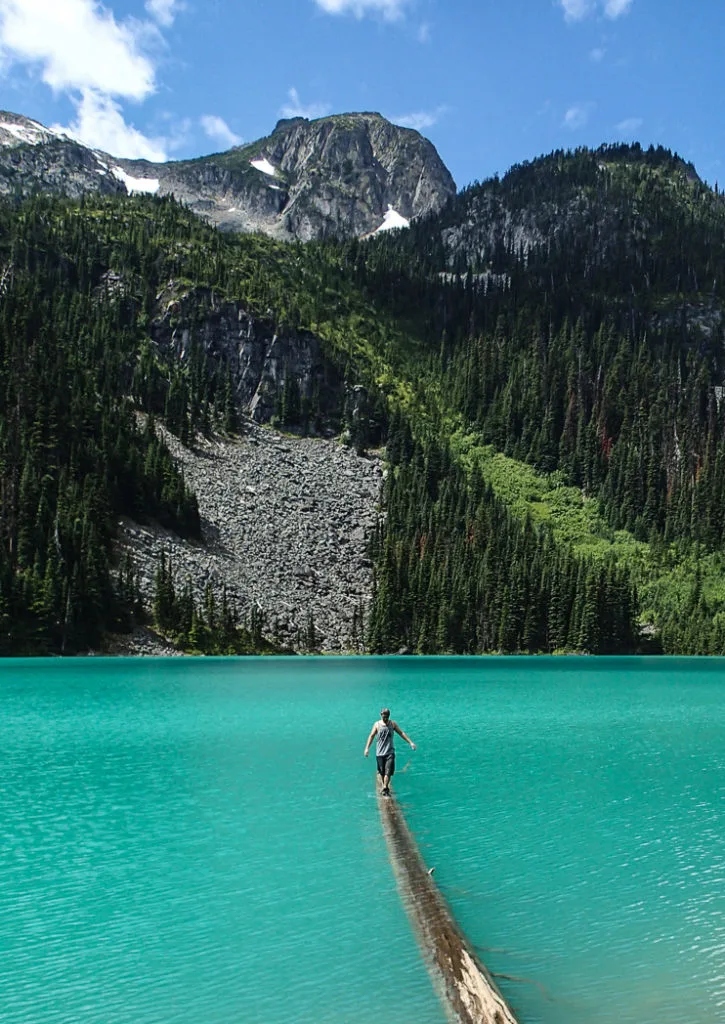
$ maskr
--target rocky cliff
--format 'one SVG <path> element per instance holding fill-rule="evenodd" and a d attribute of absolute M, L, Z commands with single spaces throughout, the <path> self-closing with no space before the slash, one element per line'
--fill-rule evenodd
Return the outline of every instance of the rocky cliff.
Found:
<path fill-rule="evenodd" d="M 131 556 L 146 605 L 152 607 L 155 575 L 162 553 L 168 557 L 178 586 L 190 582 L 198 602 L 209 585 L 220 601 L 224 590 L 244 619 L 260 613 L 265 634 L 292 650 L 362 651 L 372 592 L 372 565 L 367 547 L 378 519 L 383 470 L 379 453 L 360 454 L 339 440 L 344 408 L 352 418 L 365 410 L 367 394 L 360 385 L 348 380 L 314 333 L 277 326 L 270 320 L 254 316 L 240 303 L 218 300 L 208 288 L 183 289 L 173 280 L 157 296 L 156 311 L 149 325 L 150 342 L 163 362 L 188 367 L 194 355 L 204 358 L 208 372 L 228 374 L 241 425 L 240 438 L 197 436 L 187 448 L 161 425 L 160 430 L 199 501 L 203 542 L 185 540 L 154 522 L 141 524 L 125 518 L 119 522 L 119 548 Z M 314 436 L 298 437 L 261 426 L 279 420 L 281 404 L 290 381 L 294 381 L 301 422 L 287 424 Z M 167 651 L 145 638 L 119 640 L 121 653 L 161 653 Z"/>
<path fill-rule="evenodd" d="M 285 390 L 293 384 L 300 418 L 306 408 L 318 412 L 316 422 L 290 422 L 289 426 L 315 433 L 336 433 L 340 430 L 346 394 L 353 386 L 346 382 L 340 368 L 326 353 L 320 339 L 311 332 L 278 326 L 271 320 L 252 316 L 241 303 L 219 300 L 209 289 L 180 290 L 174 281 L 157 298 L 157 314 L 151 324 L 151 337 L 162 352 L 176 363 L 188 363 L 193 345 L 200 346 L 209 368 L 229 375 L 235 404 L 241 415 L 260 423 L 268 423 L 279 413 Z"/>
<path fill-rule="evenodd" d="M 415 131 L 397 126 L 375 113 L 335 115 L 311 121 L 301 118 L 280 121 L 269 137 L 228 151 L 191 160 L 162 163 L 119 159 L 91 149 L 20 115 L 0 111 L 0 195 L 23 197 L 39 190 L 76 198 L 85 192 L 173 194 L 195 212 L 226 230 L 261 231 L 281 239 L 309 240 L 335 236 L 361 236 L 386 228 L 404 226 L 412 219 L 440 209 L 456 191 L 455 183 L 432 144 Z"/>

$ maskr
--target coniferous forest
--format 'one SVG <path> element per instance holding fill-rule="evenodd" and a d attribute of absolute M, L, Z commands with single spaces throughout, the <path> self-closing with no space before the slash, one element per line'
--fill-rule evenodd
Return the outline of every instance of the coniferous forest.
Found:
<path fill-rule="evenodd" d="M 156 608 L 141 609 L 132 566 L 115 555 L 114 538 L 118 518 L 154 519 L 186 537 L 200 536 L 198 506 L 156 428 L 161 423 L 187 445 L 200 433 L 240 430 L 241 412 L 232 401 L 228 373 L 193 344 L 182 364 L 150 343 L 148 332 L 164 288 L 215 295 L 318 335 L 343 378 L 366 387 L 375 416 L 356 426 L 355 446 L 387 446 L 382 525 L 371 542 L 376 582 L 365 647 L 373 652 L 635 652 L 725 653 L 725 204 L 671 152 L 634 146 L 553 154 L 460 192 L 441 213 L 369 240 L 288 245 L 255 236 L 220 235 L 169 198 L 87 198 L 79 203 L 42 197 L 0 205 L 0 654 L 71 653 L 93 648 L 147 614 L 200 650 L 261 650 L 260 624 L 242 634 L 232 609 L 195 605 L 161 566 Z M 291 419 L 292 392 L 279 399 Z"/>

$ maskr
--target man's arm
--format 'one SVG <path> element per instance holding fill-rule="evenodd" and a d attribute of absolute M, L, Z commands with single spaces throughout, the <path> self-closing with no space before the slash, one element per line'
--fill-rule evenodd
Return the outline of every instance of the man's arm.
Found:
<path fill-rule="evenodd" d="M 417 749 L 415 744 L 398 725 L 396 722 L 393 726 L 395 732 L 397 732 L 401 737 L 404 740 L 409 744 L 412 750 Z"/>
<path fill-rule="evenodd" d="M 376 734 L 378 726 L 376 722 L 373 726 L 370 733 L 365 746 L 364 752 L 364 756 L 368 758 L 369 749 Z"/>

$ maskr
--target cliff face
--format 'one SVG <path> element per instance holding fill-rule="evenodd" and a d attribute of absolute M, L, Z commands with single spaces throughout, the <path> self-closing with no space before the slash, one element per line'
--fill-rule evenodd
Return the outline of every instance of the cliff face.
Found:
<path fill-rule="evenodd" d="M 403 226 L 409 220 L 440 209 L 456 191 L 455 183 L 432 144 L 417 132 L 396 126 L 374 113 L 336 115 L 312 121 L 301 118 L 281 121 L 269 137 L 222 153 L 191 160 L 164 163 L 119 159 L 83 146 L 20 115 L 0 111 L 0 194 L 22 197 L 38 190 L 76 198 L 85 192 L 172 194 L 198 214 L 226 230 L 261 231 L 281 239 L 306 241 L 331 236 L 345 237 L 366 235 L 384 226 Z"/>
<path fill-rule="evenodd" d="M 372 591 L 372 566 L 367 548 L 377 521 L 383 471 L 379 453 L 360 454 L 338 440 L 345 408 L 350 419 L 366 409 L 366 389 L 349 381 L 314 333 L 281 326 L 252 314 L 241 302 L 220 301 L 209 288 L 182 289 L 172 280 L 157 296 L 157 307 L 149 326 L 150 339 L 165 363 L 186 366 L 202 352 L 208 371 L 228 373 L 242 425 L 240 438 L 197 436 L 188 448 L 162 427 L 158 427 L 199 501 L 203 544 L 185 540 L 154 522 L 142 524 L 123 518 L 119 522 L 119 545 L 132 558 L 145 602 L 153 605 L 155 573 L 163 553 L 169 560 L 179 587 L 190 581 L 199 601 L 209 585 L 220 602 L 224 592 L 244 618 L 254 612 L 262 616 L 264 632 L 292 650 L 362 651 Z M 286 391 L 292 380 L 304 423 L 285 422 L 286 436 L 258 425 L 277 421 Z M 312 436 L 294 437 L 299 426 Z M 318 413 L 304 418 L 305 404 Z"/>
<path fill-rule="evenodd" d="M 278 165 L 290 183 L 287 203 L 282 211 L 277 230 L 306 239 L 325 235 L 366 234 L 381 228 L 386 212 L 391 208 L 407 220 L 438 210 L 455 191 L 455 184 L 432 144 L 413 131 L 395 126 L 375 113 L 325 118 L 315 122 L 302 121 L 282 122 L 262 147 L 273 166 Z"/>
<path fill-rule="evenodd" d="M 308 426 L 312 433 L 338 433 L 340 428 L 347 389 L 340 368 L 325 354 L 321 340 L 311 332 L 286 328 L 277 328 L 273 322 L 252 316 L 240 303 L 218 302 L 210 291 L 200 288 L 180 296 L 175 295 L 173 283 L 167 291 L 159 296 L 158 314 L 152 325 L 152 339 L 162 350 L 173 355 L 175 362 L 188 362 L 191 345 L 200 345 L 210 365 L 229 372 L 236 407 L 243 416 L 252 418 L 256 423 L 268 423 L 279 413 L 285 390 L 293 381 L 298 408 L 303 411 L 306 404 L 325 411 L 324 416 Z M 302 423 L 289 423 L 289 427 L 299 427 Z"/>

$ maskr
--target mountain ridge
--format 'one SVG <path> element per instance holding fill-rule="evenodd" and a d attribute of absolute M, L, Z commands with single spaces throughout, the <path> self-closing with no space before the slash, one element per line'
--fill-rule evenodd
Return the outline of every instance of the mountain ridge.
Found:
<path fill-rule="evenodd" d="M 385 216 L 392 210 L 397 216 L 395 227 L 439 209 L 456 191 L 455 183 L 432 143 L 412 129 L 396 126 L 375 112 L 339 114 L 312 120 L 297 117 L 278 121 L 270 136 L 224 151 L 189 159 L 161 163 L 117 157 L 82 145 L 72 138 L 21 115 L 0 111 L 0 194 L 15 196 L 30 195 L 39 188 L 75 198 L 87 192 L 115 193 L 140 192 L 174 196 L 193 211 L 224 230 L 260 231 L 285 241 L 367 235 L 390 226 Z"/>

